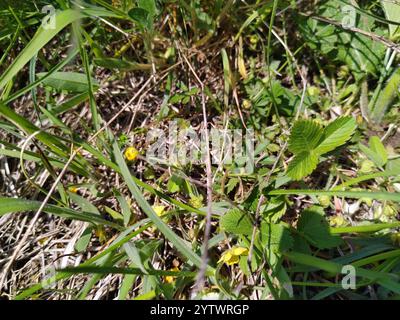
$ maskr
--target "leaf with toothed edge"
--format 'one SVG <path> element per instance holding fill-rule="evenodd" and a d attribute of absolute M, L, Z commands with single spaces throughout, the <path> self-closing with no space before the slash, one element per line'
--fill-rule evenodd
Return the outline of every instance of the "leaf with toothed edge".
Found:
<path fill-rule="evenodd" d="M 324 129 L 322 138 L 315 150 L 319 154 L 324 154 L 333 150 L 347 142 L 353 134 L 356 128 L 356 122 L 354 118 L 350 117 L 340 117 L 331 123 Z"/>
<path fill-rule="evenodd" d="M 351 138 L 356 128 L 356 121 L 351 117 L 340 117 L 323 129 L 316 121 L 310 120 L 301 120 L 296 122 L 293 127 L 289 141 L 288 149 L 295 155 L 294 159 L 290 162 L 287 172 L 288 176 L 295 180 L 299 180 L 310 174 L 314 171 L 318 164 L 320 156 L 331 151 L 344 144 Z"/>

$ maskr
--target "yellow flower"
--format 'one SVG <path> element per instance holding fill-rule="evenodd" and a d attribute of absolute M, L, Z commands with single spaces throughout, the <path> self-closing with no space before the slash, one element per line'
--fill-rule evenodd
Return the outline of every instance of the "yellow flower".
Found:
<path fill-rule="evenodd" d="M 254 45 L 255 44 L 257 44 L 259 40 L 257 35 L 251 35 L 250 38 L 250 43 Z"/>
<path fill-rule="evenodd" d="M 125 158 L 129 161 L 134 161 L 137 157 L 139 155 L 139 151 L 136 148 L 132 147 L 128 147 L 125 151 Z"/>
<path fill-rule="evenodd" d="M 158 216 L 162 216 L 165 212 L 164 212 L 166 207 L 161 205 L 155 205 L 151 207 L 153 208 L 153 209 Z"/>
<path fill-rule="evenodd" d="M 74 186 L 70 186 L 69 189 L 69 191 L 73 193 L 77 193 L 78 189 L 78 188 Z"/>
<path fill-rule="evenodd" d="M 243 247 L 234 247 L 224 252 L 221 257 L 218 263 L 222 262 L 228 264 L 226 265 L 231 265 L 239 263 L 240 256 L 244 256 L 248 255 L 248 249 Z"/>
<path fill-rule="evenodd" d="M 243 108 L 248 109 L 250 109 L 252 105 L 251 101 L 246 99 L 244 99 L 242 103 Z"/>
<path fill-rule="evenodd" d="M 107 235 L 103 227 L 100 226 L 96 228 L 95 233 L 101 243 L 105 243 L 107 240 Z"/>
<path fill-rule="evenodd" d="M 176 278 L 175 276 L 165 276 L 165 282 L 170 284 L 174 282 Z M 180 270 L 179 268 L 175 266 L 176 267 L 174 267 L 168 271 L 179 272 Z"/>

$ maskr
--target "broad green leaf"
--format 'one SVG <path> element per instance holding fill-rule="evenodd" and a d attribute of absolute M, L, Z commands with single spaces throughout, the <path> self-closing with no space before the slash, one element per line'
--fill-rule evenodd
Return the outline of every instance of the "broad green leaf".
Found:
<path fill-rule="evenodd" d="M 308 175 L 312 173 L 318 164 L 318 155 L 313 151 L 308 152 L 306 151 L 296 155 L 295 157 L 290 163 L 288 167 L 287 174 L 290 177 L 295 180 L 299 180 Z"/>
<path fill-rule="evenodd" d="M 369 139 L 369 144 L 370 148 L 367 147 L 360 143 L 359 146 L 360 150 L 379 167 L 383 167 L 387 162 L 388 158 L 388 155 L 386 150 L 384 146 L 380 140 L 379 137 L 373 136 Z"/>
<path fill-rule="evenodd" d="M 299 180 L 308 175 L 317 167 L 319 160 L 319 156 L 331 151 L 343 144 L 350 139 L 356 128 L 356 121 L 351 117 L 340 117 L 331 123 L 324 129 L 316 122 L 312 120 L 300 120 L 295 123 L 292 130 L 289 141 L 289 150 L 296 155 L 290 163 L 287 172 L 288 176 L 295 180 Z"/>
<path fill-rule="evenodd" d="M 327 23 L 308 18 L 299 21 L 300 30 L 304 33 L 308 45 L 312 48 L 316 49 L 326 56 L 330 61 L 334 60 L 346 64 L 353 73 L 356 78 L 360 79 L 367 74 L 377 75 L 380 70 L 385 52 L 385 47 L 380 41 L 374 41 L 368 37 L 339 26 L 334 26 Z M 358 11 L 363 11 L 356 5 L 355 1 L 347 1 L 347 6 L 344 5 L 345 1 L 331 0 L 327 0 L 315 7 L 315 14 L 335 21 L 343 26 L 347 25 L 354 27 L 373 33 L 380 33 L 374 22 L 375 18 L 364 14 L 360 15 Z"/>
<path fill-rule="evenodd" d="M 371 40 L 365 36 L 358 34 L 355 32 L 342 32 L 339 37 L 338 54 L 337 59 L 343 62 L 345 62 L 354 73 L 357 79 L 361 78 L 366 73 L 376 75 L 380 69 L 385 47 L 380 42 Z M 361 24 L 360 29 L 369 29 L 368 26 L 362 25 Z"/>
<path fill-rule="evenodd" d="M 70 92 L 78 93 L 87 92 L 89 89 L 89 87 L 86 74 L 74 72 L 55 72 L 41 82 L 45 85 L 54 88 L 58 90 L 64 90 Z M 93 88 L 97 89 L 99 86 L 98 82 L 94 79 L 92 79 Z M 48 73 L 38 73 L 37 75 L 40 79 Z"/>
<path fill-rule="evenodd" d="M 172 193 L 175 193 L 180 191 L 183 186 L 184 181 L 183 180 L 183 179 L 177 176 L 173 175 L 172 176 L 168 181 L 167 186 L 167 190 Z"/>
<path fill-rule="evenodd" d="M 393 104 L 394 100 L 398 97 L 399 93 L 400 79 L 400 68 L 397 68 L 387 82 L 385 87 L 381 90 L 371 113 L 371 119 L 376 122 L 379 123 L 385 115 L 388 110 Z"/>
<path fill-rule="evenodd" d="M 220 228 L 229 233 L 240 235 L 251 235 L 253 230 L 253 225 L 251 220 L 246 213 L 239 210 L 235 208 L 230 210 L 221 217 L 220 222 Z"/>
<path fill-rule="evenodd" d="M 317 146 L 315 150 L 316 153 L 321 155 L 331 151 L 344 144 L 350 139 L 354 132 L 357 126 L 354 117 L 340 117 L 335 120 L 326 127 L 323 131 L 323 135 Z"/>
<path fill-rule="evenodd" d="M 369 144 L 372 151 L 377 155 L 378 155 L 380 162 L 379 166 L 384 166 L 387 162 L 388 158 L 388 154 L 383 144 L 379 138 L 380 137 L 374 136 L 372 136 L 369 141 Z"/>
<path fill-rule="evenodd" d="M 303 153 L 306 151 L 312 151 L 318 144 L 322 136 L 323 132 L 322 127 L 316 122 L 312 120 L 300 120 L 295 122 L 293 126 L 289 141 L 288 147 L 289 151 L 294 154 L 298 154 Z"/>
<path fill-rule="evenodd" d="M 314 206 L 310 208 L 303 211 L 297 224 L 297 230 L 314 246 L 320 249 L 326 249 L 338 246 L 343 242 L 338 236 L 331 235 L 330 230 L 329 224 L 326 220 L 324 212 L 322 208 Z"/>
<path fill-rule="evenodd" d="M 151 16 L 155 16 L 157 12 L 157 9 L 155 0 L 138 0 L 138 4 L 139 8 L 145 9 Z"/>
<path fill-rule="evenodd" d="M 293 239 L 288 229 L 281 224 L 269 223 L 264 220 L 261 225 L 260 240 L 261 243 L 265 249 L 270 249 L 275 252 L 278 253 L 286 251 L 293 247 Z"/>
<path fill-rule="evenodd" d="M 385 0 L 380 0 L 381 4 L 384 10 L 386 18 L 389 20 L 400 23 L 400 2 L 391 1 Z M 389 24 L 389 28 L 391 37 L 394 37 L 399 30 L 399 26 L 397 25 Z"/>
<path fill-rule="evenodd" d="M 334 50 L 338 39 L 336 29 L 333 25 L 327 24 L 324 25 L 317 21 L 312 19 L 301 19 L 299 22 L 299 30 L 303 35 L 306 41 L 305 43 L 312 49 L 318 51 L 322 52 L 323 54 L 327 54 Z"/>
<path fill-rule="evenodd" d="M 342 28 L 336 27 L 338 38 L 336 45 L 336 59 L 347 64 L 357 78 L 363 77 L 367 73 L 376 75 L 380 69 L 385 51 L 385 46 L 378 41 L 374 41 L 368 37 Z M 335 0 L 330 0 L 322 7 L 326 8 L 322 14 L 324 16 L 360 29 L 370 32 L 374 32 L 375 26 L 373 18 L 365 15 L 359 16 L 355 11 L 360 7 L 354 2 L 348 3 L 355 9 L 345 10 L 342 4 Z"/>
<path fill-rule="evenodd" d="M 392 160 L 389 160 L 386 167 L 386 172 L 391 175 L 396 176 L 400 176 L 400 159 L 396 159 Z"/>
<path fill-rule="evenodd" d="M 150 26 L 149 22 L 151 18 L 150 14 L 146 9 L 140 8 L 132 8 L 128 13 L 130 17 L 142 27 L 145 28 L 149 28 Z"/>
<path fill-rule="evenodd" d="M 280 218 L 286 213 L 287 207 L 286 201 L 285 197 L 281 196 L 277 197 L 271 197 L 267 203 L 266 207 L 263 212 L 262 215 L 269 221 L 274 222 L 272 223 L 277 223 Z"/>

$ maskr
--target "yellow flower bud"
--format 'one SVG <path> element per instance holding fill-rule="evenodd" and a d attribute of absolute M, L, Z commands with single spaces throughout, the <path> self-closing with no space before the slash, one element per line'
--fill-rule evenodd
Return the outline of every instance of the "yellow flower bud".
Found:
<path fill-rule="evenodd" d="M 174 276 L 165 276 L 165 282 L 170 284 L 174 282 L 175 282 L 176 277 Z M 179 272 L 180 270 L 179 268 L 175 266 L 176 267 L 174 267 L 168 271 L 170 271 Z"/>
<path fill-rule="evenodd" d="M 134 161 L 137 157 L 139 155 L 139 151 L 136 148 L 132 147 L 128 147 L 125 151 L 125 158 L 129 161 Z"/>
<path fill-rule="evenodd" d="M 158 216 L 162 216 L 165 212 L 165 208 L 167 207 L 160 205 L 155 205 L 151 207 L 153 208 L 153 209 Z"/>

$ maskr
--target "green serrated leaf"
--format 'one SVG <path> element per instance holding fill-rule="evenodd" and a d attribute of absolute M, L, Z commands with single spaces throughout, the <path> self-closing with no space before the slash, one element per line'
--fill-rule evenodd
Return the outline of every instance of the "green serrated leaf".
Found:
<path fill-rule="evenodd" d="M 323 135 L 321 139 L 318 144 L 318 146 L 315 150 L 315 152 L 321 155 L 331 151 L 344 144 L 350 139 L 354 132 L 357 126 L 355 119 L 351 117 L 340 117 L 328 125 L 323 131 Z"/>
<path fill-rule="evenodd" d="M 378 167 L 380 162 L 379 158 L 371 149 L 364 145 L 360 143 L 359 144 L 358 146 L 361 151 L 371 160 L 372 160 Z"/>
<path fill-rule="evenodd" d="M 318 163 L 318 156 L 315 152 L 311 151 L 312 152 L 303 152 L 295 156 L 295 157 L 290 163 L 287 172 L 288 176 L 295 180 L 299 180 L 308 175 L 317 167 Z"/>
<path fill-rule="evenodd" d="M 275 252 L 283 252 L 288 250 L 293 247 L 293 239 L 288 229 L 280 224 L 269 223 L 265 221 L 261 224 L 260 242 L 265 249 L 270 249 Z"/>
<path fill-rule="evenodd" d="M 379 158 L 380 164 L 378 165 L 383 166 L 387 163 L 388 158 L 388 154 L 384 146 L 379 137 L 375 136 L 371 136 L 369 142 L 370 148 Z"/>
<path fill-rule="evenodd" d="M 288 147 L 289 151 L 295 154 L 299 154 L 305 151 L 310 151 L 314 149 L 318 144 L 322 136 L 323 132 L 322 127 L 316 122 L 312 120 L 298 120 L 294 125 L 290 137 Z"/>
<path fill-rule="evenodd" d="M 239 179 L 237 178 L 231 178 L 227 184 L 226 185 L 226 194 L 228 194 L 232 192 L 235 187 L 239 184 Z"/>
<path fill-rule="evenodd" d="M 296 122 L 293 127 L 289 141 L 289 150 L 295 154 L 295 158 L 290 162 L 287 172 L 288 176 L 295 180 L 299 180 L 308 175 L 315 169 L 318 163 L 320 155 L 331 151 L 343 144 L 350 139 L 356 128 L 356 121 L 351 117 L 340 117 L 331 123 L 323 130 L 318 123 L 312 120 L 301 120 Z"/>
<path fill-rule="evenodd" d="M 332 235 L 330 232 L 330 228 L 328 223 L 326 220 L 324 210 L 320 207 L 314 206 L 310 208 L 303 211 L 298 222 L 297 227 L 298 231 L 314 246 L 320 249 L 326 249 L 334 247 L 340 245 L 342 241 L 340 237 Z"/>
<path fill-rule="evenodd" d="M 378 136 L 372 136 L 369 141 L 369 148 L 364 145 L 360 143 L 359 146 L 360 150 L 371 160 L 379 167 L 382 167 L 387 163 L 388 159 L 388 155 L 386 150 L 384 146 L 380 140 Z"/>
<path fill-rule="evenodd" d="M 270 222 L 277 223 L 280 218 L 286 213 L 287 207 L 285 199 L 285 197 L 281 196 L 279 197 L 271 197 L 268 202 L 263 212 L 263 216 L 267 218 Z"/>
<path fill-rule="evenodd" d="M 225 215 L 221 217 L 220 222 L 220 228 L 227 232 L 239 235 L 252 235 L 253 225 L 251 220 L 246 213 L 241 211 L 238 209 L 230 209 Z"/>

